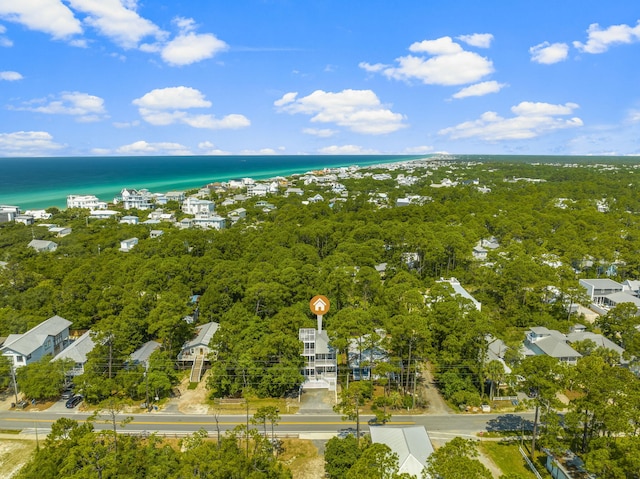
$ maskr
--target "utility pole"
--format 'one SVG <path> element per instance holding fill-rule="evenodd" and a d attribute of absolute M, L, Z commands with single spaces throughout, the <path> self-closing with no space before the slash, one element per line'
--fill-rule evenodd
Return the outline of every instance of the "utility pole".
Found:
<path fill-rule="evenodd" d="M 245 394 L 246 412 L 246 456 L 248 459 L 249 455 L 249 401 Z"/>
<path fill-rule="evenodd" d="M 15 398 L 15 404 L 17 408 L 18 402 L 18 392 L 16 378 L 15 367 L 13 363 L 13 357 L 11 357 L 11 373 L 13 382 Z"/>
<path fill-rule="evenodd" d="M 145 378 L 146 392 L 146 396 L 145 403 L 148 410 L 149 408 L 149 393 L 148 378 L 149 360 L 147 359 L 145 367 L 145 374 L 144 372 Z"/>
<path fill-rule="evenodd" d="M 414 380 L 413 385 L 412 404 L 412 410 L 415 409 L 416 388 L 417 378 L 417 360 L 414 359 Z"/>

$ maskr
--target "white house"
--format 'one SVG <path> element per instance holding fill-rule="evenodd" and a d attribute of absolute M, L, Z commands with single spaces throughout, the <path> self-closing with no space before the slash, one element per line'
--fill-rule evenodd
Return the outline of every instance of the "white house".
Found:
<path fill-rule="evenodd" d="M 214 213 L 215 205 L 213 201 L 208 200 L 204 200 L 192 197 L 189 197 L 183 201 L 182 206 L 182 211 L 186 214 L 192 215 L 196 215 L 200 214 L 209 215 Z"/>
<path fill-rule="evenodd" d="M 550 356 L 570 365 L 575 365 L 577 361 L 582 355 L 569 346 L 566 336 L 560 332 L 555 330 L 550 330 L 545 327 L 532 327 L 526 334 L 526 338 L 523 347 L 524 356 L 543 355 Z"/>
<path fill-rule="evenodd" d="M 69 336 L 69 328 L 72 323 L 64 318 L 56 315 L 44 321 L 28 331 L 22 334 L 12 334 L 8 336 L 0 350 L 2 354 L 10 359 L 14 367 L 20 367 L 31 363 L 37 361 L 47 354 L 56 355 L 66 347 Z"/>
<path fill-rule="evenodd" d="M 41 210 L 26 210 L 24 214 L 33 216 L 35 220 L 46 220 L 51 218 L 52 214 L 47 212 L 43 209 L 39 209 Z"/>
<path fill-rule="evenodd" d="M 625 350 L 621 347 L 601 334 L 597 334 L 586 330 L 586 327 L 578 324 L 571 327 L 570 332 L 566 335 L 567 341 L 570 344 L 580 341 L 590 340 L 594 343 L 596 347 L 607 349 L 615 353 L 619 356 L 619 362 L 622 364 L 626 364 L 629 362 L 623 358 Z"/>
<path fill-rule="evenodd" d="M 128 252 L 132 250 L 138 243 L 138 241 L 139 241 L 137 237 L 133 237 L 122 241 L 120 243 L 120 251 L 124 252 Z"/>
<path fill-rule="evenodd" d="M 598 304 L 602 304 L 607 296 L 614 293 L 618 293 L 623 291 L 623 285 L 611 279 L 580 279 L 578 284 L 586 289 L 587 294 L 591 300 L 592 303 Z"/>
<path fill-rule="evenodd" d="M 85 208 L 93 210 L 101 210 L 107 208 L 107 203 L 99 200 L 95 195 L 76 195 L 72 194 L 67 196 L 67 208 Z"/>
<path fill-rule="evenodd" d="M 165 212 L 164 210 L 160 209 L 151 212 L 148 217 L 148 219 L 162 221 L 171 222 L 175 222 L 176 218 L 174 214 L 170 212 Z"/>
<path fill-rule="evenodd" d="M 48 228 L 48 231 L 54 234 L 58 237 L 63 237 L 68 235 L 72 233 L 72 228 L 68 227 L 63 227 L 53 226 Z"/>
<path fill-rule="evenodd" d="M 184 201 L 185 197 L 186 197 L 185 192 L 181 191 L 170 191 L 168 192 L 167 192 L 165 196 L 166 196 L 167 200 L 180 202 Z"/>
<path fill-rule="evenodd" d="M 245 185 L 242 180 L 236 179 L 232 179 L 227 182 L 227 187 L 230 189 L 239 189 L 245 186 Z"/>
<path fill-rule="evenodd" d="M 139 220 L 138 216 L 128 215 L 127 216 L 123 216 L 120 220 L 121 225 L 122 224 L 128 224 L 135 225 L 139 223 Z"/>
<path fill-rule="evenodd" d="M 266 196 L 269 192 L 269 186 L 265 184 L 261 183 L 255 183 L 247 185 L 247 196 L 253 197 L 260 196 Z"/>
<path fill-rule="evenodd" d="M 133 364 L 138 365 L 142 365 L 147 366 L 150 357 L 152 353 L 161 347 L 161 344 L 155 341 L 148 341 L 141 346 L 132 353 L 130 357 Z"/>
<path fill-rule="evenodd" d="M 302 355 L 305 362 L 304 370 L 302 372 L 305 379 L 302 387 L 307 389 L 314 388 L 328 388 L 330 391 L 335 390 L 337 381 L 337 357 L 335 349 L 329 343 L 329 338 L 326 331 L 321 329 L 321 322 L 318 329 L 308 328 L 303 328 L 299 330 L 299 339 L 303 344 L 303 350 Z"/>
<path fill-rule="evenodd" d="M 16 223 L 21 223 L 28 226 L 34 224 L 35 220 L 33 216 L 24 214 L 20 214 L 22 215 L 16 215 L 14 219 Z"/>
<path fill-rule="evenodd" d="M 208 229 L 212 228 L 220 230 L 225 228 L 226 224 L 226 219 L 218 215 L 208 215 L 200 214 L 192 219 L 192 226 Z"/>
<path fill-rule="evenodd" d="M 300 189 L 302 188 L 291 187 L 289 188 L 287 188 L 284 193 L 284 196 L 287 197 L 294 194 L 300 196 L 304 194 L 304 190 Z"/>
<path fill-rule="evenodd" d="M 378 443 L 387 445 L 398 457 L 399 471 L 400 474 L 405 473 L 413 477 L 422 477 L 422 472 L 427 464 L 427 460 L 434 451 L 432 443 L 424 426 L 392 426 L 386 425 L 383 427 L 370 427 L 370 431 L 372 443 Z"/>
<path fill-rule="evenodd" d="M 16 216 L 20 214 L 19 207 L 15 206 L 4 205 L 0 205 L 0 223 L 14 221 Z"/>
<path fill-rule="evenodd" d="M 147 189 L 136 190 L 136 189 L 123 188 L 119 197 L 114 198 L 114 203 L 119 203 L 121 202 L 124 209 L 133 209 L 146 210 L 152 208 L 151 200 L 152 196 Z"/>
<path fill-rule="evenodd" d="M 54 252 L 57 248 L 57 244 L 52 241 L 46 240 L 37 240 L 35 239 L 29 242 L 28 246 L 34 249 L 38 252 Z"/>
<path fill-rule="evenodd" d="M 183 345 L 181 351 L 178 355 L 178 361 L 187 362 L 193 362 L 198 357 L 202 357 L 206 358 L 212 351 L 209 345 L 214 335 L 219 328 L 219 324 L 215 322 L 211 322 L 198 326 L 196 329 L 196 336 L 192 339 Z"/>
<path fill-rule="evenodd" d="M 77 376 L 84 373 L 84 366 L 87 361 L 87 354 L 92 351 L 95 346 L 95 344 L 91 336 L 91 331 L 89 330 L 76 339 L 60 352 L 51 360 L 52 362 L 60 360 L 72 360 L 74 363 L 73 368 L 65 373 L 69 376 Z"/>
<path fill-rule="evenodd" d="M 90 213 L 90 218 L 99 219 L 108 219 L 113 218 L 120 214 L 118 211 L 112 210 L 101 210 L 95 209 L 97 210 L 91 210 Z"/>
<path fill-rule="evenodd" d="M 579 285 L 585 288 L 587 294 L 592 302 L 591 307 L 593 310 L 601 314 L 605 314 L 612 308 L 623 303 L 631 303 L 635 305 L 638 311 L 637 314 L 640 314 L 640 299 L 637 295 L 637 291 L 634 290 L 634 283 L 627 282 L 627 284 L 622 284 L 610 279 L 579 279 Z"/>

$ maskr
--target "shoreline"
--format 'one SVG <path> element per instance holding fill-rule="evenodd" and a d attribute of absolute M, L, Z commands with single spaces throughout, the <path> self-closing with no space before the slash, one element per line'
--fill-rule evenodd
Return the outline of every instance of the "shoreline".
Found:
<path fill-rule="evenodd" d="M 378 168 L 412 162 L 452 161 L 490 163 L 556 164 L 560 166 L 579 165 L 609 165 L 617 163 L 638 163 L 640 157 L 624 156 L 476 155 L 436 153 L 421 155 L 321 155 L 212 156 L 118 157 L 63 157 L 41 158 L 7 158 L 0 160 L 0 166 L 4 166 L 4 176 L 0 176 L 0 205 L 18 206 L 21 211 L 51 208 L 66 209 L 66 199 L 68 195 L 93 195 L 110 204 L 123 188 L 146 189 L 152 192 L 183 191 L 201 188 L 209 183 L 222 182 L 243 178 L 251 178 L 259 182 L 281 177 L 288 178 L 315 171 L 351 168 L 365 169 Z"/>
<path fill-rule="evenodd" d="M 64 211 L 67 207 L 66 200 L 68 195 L 94 195 L 102 201 L 113 203 L 113 198 L 121 192 L 123 188 L 146 189 L 153 193 L 165 193 L 169 191 L 184 191 L 202 188 L 211 183 L 223 183 L 233 179 L 246 178 L 251 178 L 258 182 L 263 182 L 282 177 L 289 179 L 314 172 L 333 172 L 337 170 L 390 168 L 395 165 L 426 161 L 437 161 L 446 159 L 437 155 L 427 156 L 418 156 L 394 157 L 384 156 L 380 158 L 373 156 L 364 156 L 368 161 L 332 164 L 327 166 L 317 165 L 299 165 L 301 167 L 277 168 L 260 171 L 255 169 L 247 170 L 247 174 L 237 174 L 243 171 L 225 172 L 212 176 L 199 176 L 179 179 L 163 178 L 147 181 L 131 181 L 127 182 L 125 177 L 117 186 L 112 182 L 106 185 L 102 184 L 76 188 L 76 190 L 49 190 L 45 192 L 35 193 L 23 193 L 14 197 L 18 200 L 11 200 L 10 194 L 0 196 L 0 205 L 16 206 L 23 212 L 29 210 L 40 210 L 54 207 Z M 21 201 L 20 197 L 30 196 L 31 201 Z M 179 160 L 183 157 L 171 157 Z"/>

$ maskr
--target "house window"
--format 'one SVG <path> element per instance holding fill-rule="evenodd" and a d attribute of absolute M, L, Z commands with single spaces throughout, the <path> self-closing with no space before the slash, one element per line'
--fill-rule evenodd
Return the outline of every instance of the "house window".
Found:
<path fill-rule="evenodd" d="M 20 363 L 24 362 L 24 357 L 22 355 L 18 355 L 17 357 L 16 355 L 16 362 Z"/>

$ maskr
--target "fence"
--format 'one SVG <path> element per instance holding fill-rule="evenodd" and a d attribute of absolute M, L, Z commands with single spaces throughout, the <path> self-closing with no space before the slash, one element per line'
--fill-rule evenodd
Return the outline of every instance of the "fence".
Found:
<path fill-rule="evenodd" d="M 542 479 L 542 477 L 537 470 L 522 447 L 520 445 L 519 450 L 520 452 L 529 467 L 532 471 L 536 477 L 538 479 Z"/>

